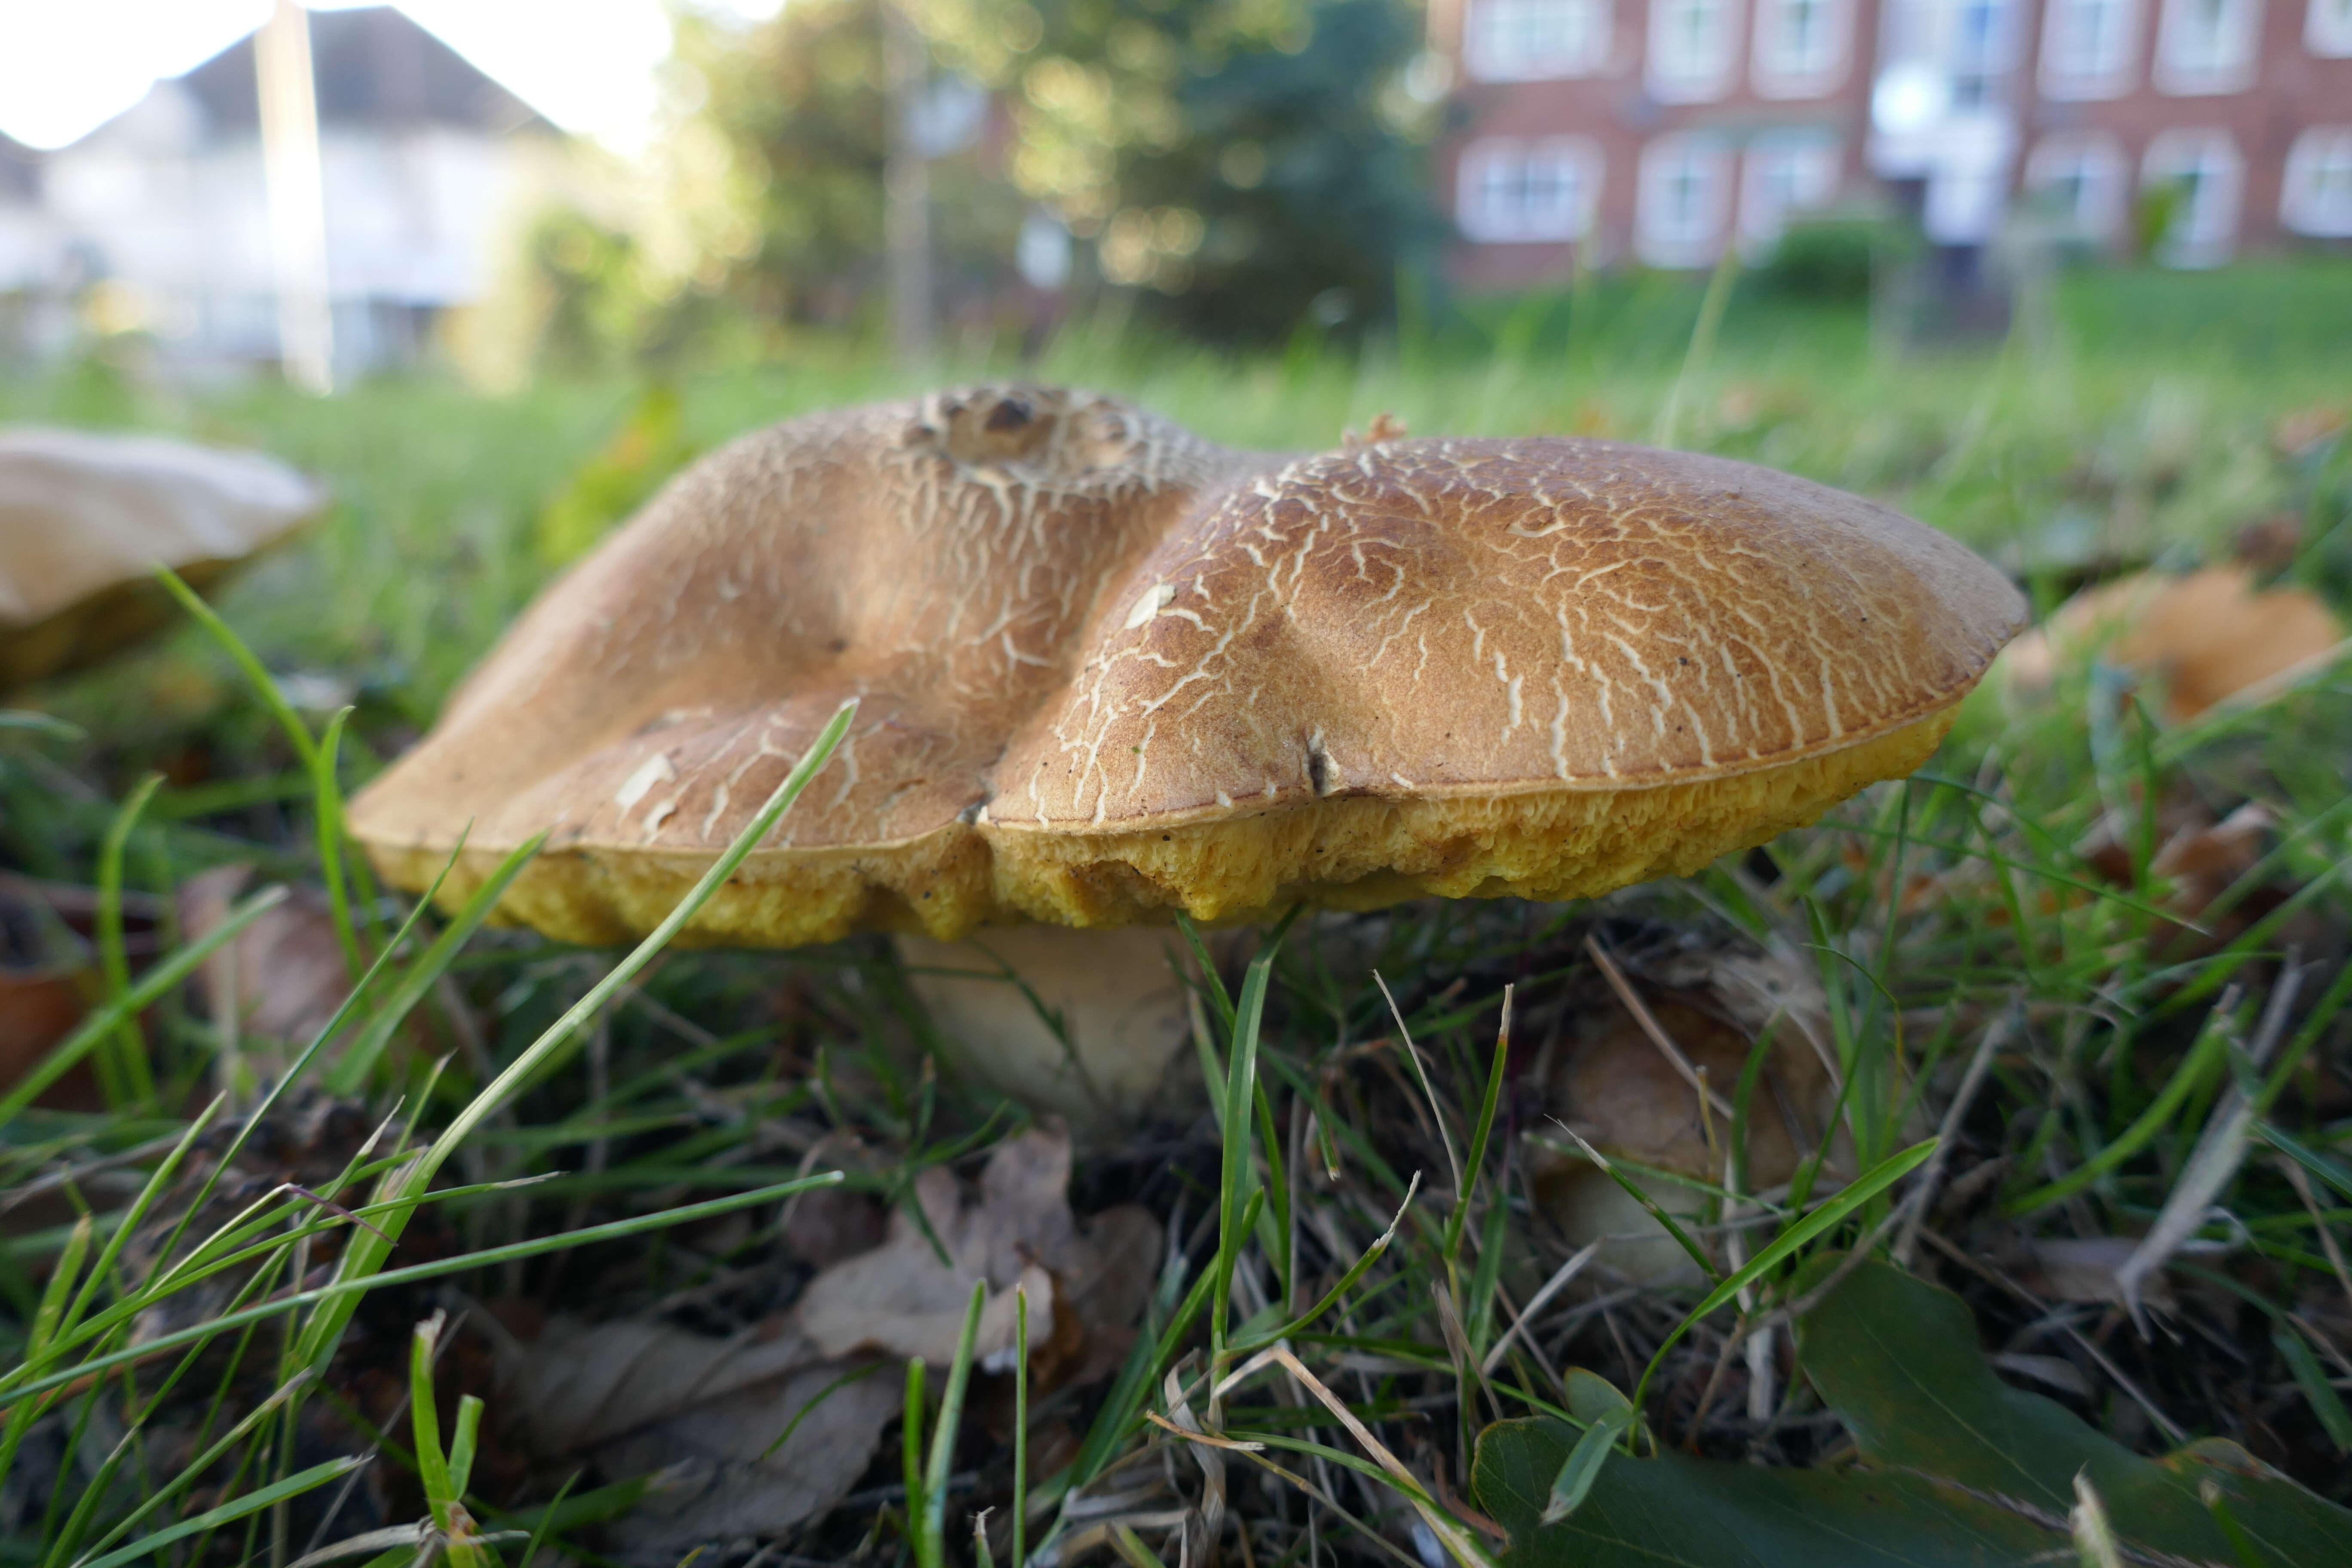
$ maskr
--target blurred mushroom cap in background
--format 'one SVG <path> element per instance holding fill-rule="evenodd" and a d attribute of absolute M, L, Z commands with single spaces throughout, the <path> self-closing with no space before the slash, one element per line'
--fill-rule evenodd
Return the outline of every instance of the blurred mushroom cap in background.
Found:
<path fill-rule="evenodd" d="M 0 431 L 0 689 L 82 668 L 169 623 L 174 612 L 170 596 L 152 578 L 154 566 L 169 566 L 200 591 L 320 513 L 329 499 L 322 486 L 276 459 L 256 453 L 215 449 L 161 437 L 21 426 Z"/>

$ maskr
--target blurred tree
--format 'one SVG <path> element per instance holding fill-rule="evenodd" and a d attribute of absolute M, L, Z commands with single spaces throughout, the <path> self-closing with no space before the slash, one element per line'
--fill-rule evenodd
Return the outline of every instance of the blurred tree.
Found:
<path fill-rule="evenodd" d="M 793 0 L 770 23 L 752 28 L 688 11 L 677 22 L 677 59 L 700 79 L 702 122 L 718 132 L 731 154 L 734 198 L 757 228 L 756 246 L 730 268 L 730 289 L 770 321 L 842 321 L 862 310 L 877 288 L 883 239 L 882 183 L 887 139 L 879 0 Z M 1021 217 L 1020 202 L 998 179 L 986 177 L 990 153 L 985 100 L 966 90 L 975 111 L 958 115 L 948 90 L 925 133 L 935 142 L 933 237 L 936 269 L 948 293 L 968 291 L 972 274 L 1010 257 Z"/>
<path fill-rule="evenodd" d="M 526 245 L 526 263 L 541 315 L 537 352 L 541 362 L 558 372 L 577 374 L 603 368 L 619 346 L 634 342 L 639 329 L 643 295 L 639 247 L 632 236 L 571 206 L 561 206 L 545 213 L 534 225 Z"/>
<path fill-rule="evenodd" d="M 1094 245 L 1105 280 L 1157 291 L 1167 312 L 1192 331 L 1226 339 L 1277 335 L 1313 317 L 1327 326 L 1386 311 L 1397 274 L 1441 232 L 1428 200 L 1423 150 L 1435 126 L 1434 91 L 1407 89 L 1430 73 L 1419 62 L 1419 10 L 1402 0 L 911 0 L 942 59 L 1003 93 L 1013 126 L 1007 169 L 1013 184 Z"/>
<path fill-rule="evenodd" d="M 1239 49 L 1196 62 L 1173 93 L 1183 132 L 1171 147 L 1132 146 L 1118 165 L 1118 206 L 1101 230 L 1097 258 L 1108 279 L 1148 284 L 1167 295 L 1163 310 L 1197 334 L 1233 339 L 1278 337 L 1307 320 L 1329 329 L 1387 316 L 1400 268 L 1417 264 L 1443 237 L 1444 228 L 1430 204 L 1422 139 L 1431 118 L 1402 80 L 1418 53 L 1417 15 L 1389 0 L 1323 0 L 1303 11 L 1305 33 L 1287 33 L 1271 48 Z"/>
<path fill-rule="evenodd" d="M 929 42 L 942 104 L 976 85 L 990 95 L 978 132 L 934 153 L 932 240 L 943 310 L 950 320 L 1006 289 L 1024 214 L 1042 207 L 1091 246 L 1103 280 L 1140 289 L 1160 313 L 1192 331 L 1225 339 L 1276 337 L 1310 319 L 1327 327 L 1383 314 L 1397 278 L 1442 232 L 1427 198 L 1423 151 L 1435 125 L 1434 93 L 1408 91 L 1419 58 L 1419 12 L 1405 0 L 900 0 Z M 733 267 L 730 288 L 767 319 L 841 320 L 866 307 L 879 283 L 886 101 L 879 0 L 798 0 L 753 30 L 688 12 L 679 22 L 678 58 L 705 85 L 699 118 L 731 148 L 738 186 L 761 236 L 751 255 Z M 935 128 L 957 118 L 925 110 Z"/>
<path fill-rule="evenodd" d="M 656 264 L 640 235 L 573 205 L 562 204 L 540 216 L 525 246 L 524 308 L 535 321 L 530 354 L 541 366 L 559 374 L 581 375 L 625 366 L 659 375 L 672 373 L 708 346 L 728 313 L 709 280 L 681 278 Z"/>

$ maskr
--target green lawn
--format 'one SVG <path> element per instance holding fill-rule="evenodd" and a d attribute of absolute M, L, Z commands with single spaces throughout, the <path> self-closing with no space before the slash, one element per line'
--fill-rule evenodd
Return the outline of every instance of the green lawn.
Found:
<path fill-rule="evenodd" d="M 1087 1498 L 1114 1497 L 1133 1540 L 1094 1534 L 1133 1563 L 1166 1551 L 1167 1516 L 1203 1507 L 1202 1466 L 1154 1452 L 1171 1367 L 1193 1413 L 1271 1448 L 1226 1456 L 1223 1486 L 1254 1563 L 1469 1559 L 1499 1544 L 1456 1504 L 1479 1426 L 1540 1415 L 1485 1460 L 1475 1499 L 1541 1564 L 1637 1561 L 1568 1531 L 1755 1510 L 1845 1539 L 1899 1529 L 1841 1488 L 1853 1458 L 2039 1503 L 1993 1518 L 1939 1492 L 1946 1525 L 2062 1556 L 2078 1468 L 2140 1548 L 2238 1561 L 2318 1564 L 2337 1516 L 2268 1481 L 2131 1459 L 2220 1436 L 2340 1503 L 2352 1500 L 2352 1284 L 2336 1256 L 2351 1228 L 2352 669 L 2340 663 L 2261 705 L 2167 730 L 2103 668 L 2070 670 L 2038 704 L 1981 693 L 1929 769 L 1706 876 L 1576 906 L 1439 905 L 1302 921 L 1270 955 L 1262 1026 L 1204 997 L 1214 1060 L 1258 1059 L 1256 1081 L 1214 1085 L 1248 1132 L 1221 1152 L 1204 1115 L 1080 1160 L 1079 1209 L 1130 1199 L 1181 1228 L 1148 1328 L 1117 1379 L 1038 1395 L 1028 1472 L 1039 1539 L 1087 1540 Z M 0 1561 L 68 1564 L 174 1474 L 192 1489 L 104 1550 L 215 1508 L 203 1561 L 275 1560 L 466 1497 L 479 1519 L 531 1521 L 566 1474 L 512 1457 L 486 1352 L 449 1352 L 439 1399 L 491 1398 L 473 1486 L 411 1446 L 407 1327 L 439 1306 L 550 1304 L 726 1334 L 781 1309 L 805 1276 L 772 1226 L 677 1210 L 838 1164 L 856 1190 L 903 1205 L 919 1168 L 974 1169 L 1008 1112 L 920 1059 L 934 1032 L 881 942 L 784 955 L 646 952 L 643 972 L 493 931 L 441 947 L 395 946 L 359 1010 L 387 1047 L 343 1089 L 369 1124 L 398 1110 L 433 1162 L 368 1210 L 386 1245 L 341 1220 L 378 1175 L 318 1149 L 284 1155 L 202 1258 L 239 1258 L 177 1318 L 150 1260 L 186 1188 L 123 1224 L 128 1182 L 52 1184 L 99 1214 L 80 1241 L 56 1194 L 0 1225 Z M 1240 359 L 1081 326 L 1020 374 L 1125 394 L 1217 439 L 1307 448 L 1391 413 L 1418 434 L 1554 432 L 1673 442 L 1796 471 L 1895 503 L 2015 570 L 2044 603 L 2119 567 L 2221 559 L 2247 524 L 2291 516 L 2301 541 L 2284 574 L 2352 612 L 2352 437 L 2283 440 L 2352 398 L 2352 267 L 2304 261 L 2202 274 L 2076 272 L 2061 279 L 2043 341 L 1896 353 L 1859 309 L 1779 300 L 1744 279 L 1697 350 L 1704 279 L 1613 279 L 1586 292 L 1458 305 L 1433 326 L 1348 350 L 1308 340 Z M 323 402 L 262 386 L 171 393 L 123 374 L 116 352 L 50 378 L 0 383 L 0 416 L 172 429 L 271 450 L 325 478 L 339 503 L 310 537 L 245 574 L 218 608 L 266 666 L 352 702 L 340 789 L 404 745 L 553 568 L 540 517 L 560 491 L 588 508 L 656 474 L 581 475 L 647 395 L 625 376 L 486 397 L 429 376 L 371 383 Z M 1885 1181 L 1764 1196 L 1635 1171 L 1637 1186 L 1679 1190 L 1710 1271 L 1765 1261 L 1723 1310 L 1686 1323 L 1705 1288 L 1580 1279 L 1476 1370 L 1572 1250 L 1545 1207 L 1564 1158 L 1536 1063 L 1614 1006 L 1589 939 L 1654 988 L 1689 954 L 1761 953 L 1805 976 L 1843 1081 L 1840 1168 Z M 120 861 L 134 905 L 231 859 L 317 884 L 316 773 L 222 648 L 194 626 L 104 670 L 6 700 L 78 725 L 81 738 L 0 730 L 0 869 L 99 887 L 107 837 L 143 775 L 164 773 Z M 972 1508 L 1013 1509 L 1011 1379 L 982 1376 L 934 1457 L 887 1452 L 845 1505 L 783 1537 L 784 1562 L 964 1560 Z M 235 1042 L 170 995 L 144 1015 L 152 1097 L 110 1033 L 104 1110 L 0 1113 L 0 1189 L 121 1152 L 152 1170 Z M 2021 1415 L 1953 1335 L 1870 1360 L 1777 1323 L 1857 1243 L 1958 1292 L 2000 1375 L 2060 1401 Z M 681 447 L 793 414 L 1018 367 L 982 353 L 919 378 L 815 338 L 779 363 L 678 379 Z M 2110 1304 L 2053 1305 L 2040 1244 L 2140 1236 L 2205 1148 L 2233 1153 L 2149 1338 Z M 1291 1342 L 1425 1492 L 1409 1496 L 1297 1377 L 1265 1373 L 1210 1410 L 1202 1360 L 1268 1332 L 1330 1293 Z M 300 1307 L 244 1339 L 207 1322 L 301 1280 L 332 1245 L 346 1274 L 449 1260 L 450 1273 Z M 2256 847 L 2189 910 L 2155 851 L 2251 802 L 2268 814 Z M 1978 1402 L 2042 1468 L 2011 1480 L 1886 1382 L 1906 1367 L 1927 1404 Z M 1979 1058 L 1916 1244 L 1897 1228 L 1923 1143 Z M 630 1477 L 591 1471 L 558 1537 L 594 1558 Z M 1570 1523 L 1530 1535 L 1548 1488 L 1582 1427 L 1603 1434 Z M 1896 1300 L 1915 1329 L 1947 1310 L 1874 1265 L 1819 1310 Z M 380 1454 L 340 1525 L 320 1524 L 334 1455 Z M 603 1225 L 593 1248 L 499 1262 L 467 1254 Z M 1389 980 L 1428 1078 L 1405 1070 L 1372 967 Z M 361 896 L 358 934 L 373 952 L 406 905 Z M 1348 1279 L 1417 1173 L 1423 1186 L 1389 1247 Z M 184 1324 L 187 1359 L 137 1362 L 126 1348 Z M 1772 1562 L 1891 1562 L 1805 1548 L 1802 1529 Z M 1519 986 L 1508 1058 L 1494 1048 L 1503 985 Z M 307 1367 L 317 1385 L 266 1411 L 262 1396 Z M 67 1290 L 114 1233 L 137 1244 Z M 186 1473 L 203 1446 L 249 1415 L 251 1429 Z M 267 1189 L 289 1170 L 328 1203 Z M 2237 1499 L 2211 1514 L 2191 1471 Z M 1230 1309 L 1193 1286 L 1235 1274 Z"/>

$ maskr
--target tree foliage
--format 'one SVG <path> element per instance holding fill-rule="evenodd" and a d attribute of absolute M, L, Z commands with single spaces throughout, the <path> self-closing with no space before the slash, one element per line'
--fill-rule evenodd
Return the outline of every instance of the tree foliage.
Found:
<path fill-rule="evenodd" d="M 940 72 L 977 84 L 992 96 L 986 132 L 933 169 L 933 245 L 949 304 L 1006 287 L 1024 211 L 1043 207 L 1088 247 L 1102 282 L 1137 290 L 1188 330 L 1227 339 L 1276 336 L 1313 314 L 1327 324 L 1381 310 L 1398 273 L 1435 237 L 1422 161 L 1434 110 L 1404 87 L 1418 49 L 1418 13 L 1398 0 L 904 0 Z M 844 317 L 878 286 L 887 114 L 879 0 L 795 0 L 772 22 L 748 31 L 689 15 L 680 23 L 679 55 L 707 89 L 700 117 L 730 148 L 738 193 L 758 224 L 758 247 L 735 268 L 736 288 L 768 315 Z"/>

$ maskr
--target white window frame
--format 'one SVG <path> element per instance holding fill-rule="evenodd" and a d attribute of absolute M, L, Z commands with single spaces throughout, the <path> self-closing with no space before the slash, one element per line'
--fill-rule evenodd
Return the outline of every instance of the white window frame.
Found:
<path fill-rule="evenodd" d="M 1472 0 L 1464 28 L 1464 64 L 1471 79 L 1491 82 L 1567 79 L 1595 75 L 1606 68 L 1613 38 L 1612 0 Z M 1549 47 L 1530 47 L 1529 35 L 1541 36 L 1549 23 Z"/>
<path fill-rule="evenodd" d="M 2140 46 L 2141 0 L 2046 0 L 2039 70 L 2039 86 L 2043 98 L 2062 101 L 2102 100 L 2127 96 L 2136 83 Z M 2090 13 L 2097 13 L 2104 20 L 2093 51 L 2082 52 L 2078 20 Z"/>
<path fill-rule="evenodd" d="M 2073 210 L 2066 215 L 2068 238 L 2105 244 L 2119 233 L 2126 213 L 2131 186 L 2129 163 L 2116 138 L 2104 132 L 2059 132 L 2044 137 L 2028 155 L 2021 183 L 2028 193 L 2042 193 L 2066 178 L 2075 181 L 2077 193 Z"/>
<path fill-rule="evenodd" d="M 1714 263 L 1727 240 L 1732 216 L 1736 171 L 1733 147 L 1722 139 L 1703 132 L 1675 132 L 1653 138 L 1641 153 L 1636 193 L 1635 250 L 1641 259 L 1652 266 L 1671 268 L 1699 268 Z M 1700 210 L 1694 223 L 1667 225 L 1680 197 L 1669 189 L 1689 172 L 1704 170 L 1707 184 L 1699 196 Z"/>
<path fill-rule="evenodd" d="M 2229 260 L 2236 247 L 2245 169 L 2243 158 L 2233 138 L 2224 130 L 2174 128 L 2153 136 L 2142 161 L 2141 186 L 2144 193 L 2165 181 L 2193 174 L 2198 180 L 2194 196 L 2160 241 L 2158 258 L 2169 266 L 2192 268 L 2217 266 Z"/>
<path fill-rule="evenodd" d="M 1778 100 L 1820 97 L 1832 93 L 1844 83 L 1850 68 L 1853 14 L 1853 0 L 1756 0 L 1752 46 L 1751 81 L 1758 97 Z M 1790 47 L 1790 21 L 1801 5 L 1814 10 L 1815 40 L 1809 58 Z"/>
<path fill-rule="evenodd" d="M 2311 55 L 2321 58 L 2352 58 L 2352 0 L 2308 0 L 2304 37 L 2306 48 Z"/>
<path fill-rule="evenodd" d="M 2158 91 L 2174 96 L 2208 96 L 2242 92 L 2254 85 L 2259 66 L 2263 0 L 2164 0 L 2150 79 Z"/>
<path fill-rule="evenodd" d="M 1465 146 L 1456 171 L 1456 225 L 1465 238 L 1480 244 L 1563 243 L 1583 240 L 1593 232 L 1605 168 L 1600 143 L 1586 136 L 1559 136 L 1538 138 L 1484 137 Z M 1551 212 L 1496 212 L 1489 197 L 1496 170 L 1511 166 L 1522 172 L 1539 161 L 1566 175 L 1567 196 Z"/>
<path fill-rule="evenodd" d="M 2018 60 L 2021 0 L 1948 0 L 1944 8 L 1944 37 L 1956 110 L 1971 112 L 1994 106 L 2000 98 L 2000 84 L 2015 71 Z M 1990 17 L 1982 38 L 1972 40 L 1965 36 L 1964 22 L 1969 11 L 1980 9 Z"/>
<path fill-rule="evenodd" d="M 2352 237 L 2352 125 L 2308 126 L 2298 135 L 2285 160 L 2280 205 L 2281 224 L 2294 233 L 2315 237 Z"/>
<path fill-rule="evenodd" d="M 1660 103 L 1695 103 L 1719 100 L 1728 92 L 1738 76 L 1742 0 L 1650 0 L 1645 50 L 1645 83 L 1650 98 Z M 1706 27 L 1694 35 L 1688 22 L 1694 16 L 1704 16 Z M 1686 49 L 1685 41 L 1695 36 L 1703 41 Z"/>
<path fill-rule="evenodd" d="M 1753 255 L 1768 250 L 1781 237 L 1791 216 L 1820 210 L 1833 202 L 1838 193 L 1843 153 L 1837 136 L 1823 129 L 1789 129 L 1761 132 L 1749 142 L 1742 157 L 1737 220 L 1741 247 Z"/>

